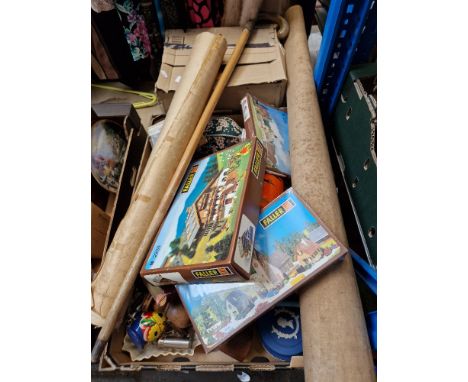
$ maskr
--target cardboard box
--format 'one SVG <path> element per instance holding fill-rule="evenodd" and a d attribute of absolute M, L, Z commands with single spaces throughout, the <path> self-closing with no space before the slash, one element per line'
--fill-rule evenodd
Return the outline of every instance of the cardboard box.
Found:
<path fill-rule="evenodd" d="M 218 110 L 240 111 L 240 100 L 247 92 L 277 107 L 281 106 L 284 99 L 287 79 L 283 47 L 277 38 L 274 26 L 269 25 L 254 30 L 233 74 L 217 105 Z M 162 58 L 162 65 L 156 85 L 158 97 L 162 102 L 166 110 L 168 110 L 172 97 L 180 82 L 189 59 L 195 36 L 203 31 L 222 34 L 226 38 L 228 47 L 222 63 L 226 64 L 232 53 L 236 43 L 241 33 L 241 27 L 222 27 L 218 28 L 212 28 L 190 29 L 185 32 L 181 30 L 166 30 L 165 46 Z"/>
<path fill-rule="evenodd" d="M 94 104 L 91 108 L 91 124 L 100 119 L 111 119 L 123 127 L 127 141 L 127 146 L 124 158 L 124 162 L 120 176 L 119 187 L 116 193 L 112 193 L 106 190 L 97 183 L 91 175 L 91 200 L 93 204 L 92 223 L 92 259 L 102 258 L 111 242 L 120 222 L 124 216 L 130 204 L 132 196 L 145 165 L 151 149 L 147 134 L 141 123 L 137 113 L 131 104 Z M 103 214 L 108 215 L 107 220 Z M 103 231 L 105 228 L 105 236 Z"/>
<path fill-rule="evenodd" d="M 226 354 L 220 350 L 216 350 L 206 354 L 201 346 L 198 346 L 192 356 L 169 355 L 149 358 L 143 361 L 132 361 L 129 354 L 122 349 L 125 334 L 125 330 L 122 326 L 115 330 L 100 360 L 99 367 L 99 371 L 106 372 L 119 371 L 133 372 L 145 369 L 149 369 L 161 371 L 212 371 L 217 372 L 238 370 L 267 371 L 271 371 L 283 369 L 303 368 L 303 356 L 293 356 L 289 362 L 280 360 L 274 357 L 264 349 L 258 336 L 255 330 L 253 333 L 252 346 L 248 355 L 242 360 L 237 360 Z"/>
<path fill-rule="evenodd" d="M 263 102 L 248 93 L 241 101 L 245 129 L 247 138 L 251 138 L 255 135 L 263 143 L 267 150 L 267 154 L 266 163 L 267 171 L 280 176 L 291 176 L 291 170 L 288 127 L 288 117 L 287 112 L 271 106 Z"/>
<path fill-rule="evenodd" d="M 141 276 L 154 285 L 165 283 L 183 283 L 191 281 L 204 281 L 216 279 L 220 281 L 249 279 L 256 225 L 258 221 L 259 209 L 265 165 L 265 149 L 258 139 L 253 139 L 241 143 L 194 162 L 189 167 L 176 195 L 173 203 L 153 243 L 141 271 Z"/>

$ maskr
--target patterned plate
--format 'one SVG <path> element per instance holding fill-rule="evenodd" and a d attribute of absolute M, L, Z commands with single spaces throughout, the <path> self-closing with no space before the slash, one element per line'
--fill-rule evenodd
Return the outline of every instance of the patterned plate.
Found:
<path fill-rule="evenodd" d="M 243 141 L 243 137 L 242 134 L 243 130 L 232 118 L 225 116 L 220 116 L 218 117 L 213 117 L 206 127 L 201 141 L 196 153 L 195 158 L 199 158 L 207 156 L 227 148 Z"/>
<path fill-rule="evenodd" d="M 123 165 L 125 152 L 127 143 L 122 127 L 114 121 L 102 119 L 95 122 L 91 128 L 91 142 L 92 146 L 91 153 L 91 172 L 97 182 L 108 191 L 116 193 L 119 185 L 119 180 Z"/>

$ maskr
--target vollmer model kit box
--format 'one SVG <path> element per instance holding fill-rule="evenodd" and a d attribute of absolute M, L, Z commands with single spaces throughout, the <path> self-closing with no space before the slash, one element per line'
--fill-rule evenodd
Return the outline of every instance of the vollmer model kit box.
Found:
<path fill-rule="evenodd" d="M 163 284 L 208 281 L 228 281 L 249 279 L 256 224 L 257 226 L 265 165 L 266 150 L 258 139 L 252 139 L 218 152 L 193 163 L 189 167 L 167 215 L 153 243 L 140 273 L 142 277 L 154 285 Z"/>

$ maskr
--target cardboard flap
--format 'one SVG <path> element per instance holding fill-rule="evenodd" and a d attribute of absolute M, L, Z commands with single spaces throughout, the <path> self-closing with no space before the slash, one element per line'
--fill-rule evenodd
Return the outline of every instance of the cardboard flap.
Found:
<path fill-rule="evenodd" d="M 270 25 L 266 27 L 254 30 L 234 72 L 230 81 L 228 87 L 252 84 L 269 83 L 286 80 L 283 49 L 276 35 L 275 27 Z M 232 54 L 242 30 L 240 27 L 221 27 L 219 28 L 212 28 L 190 29 L 185 32 L 180 29 L 166 31 L 166 37 L 160 73 L 155 87 L 166 92 L 175 91 L 182 79 L 183 73 L 190 56 L 195 38 L 198 34 L 204 31 L 221 34 L 227 39 L 228 47 L 223 60 L 225 65 Z"/>
<path fill-rule="evenodd" d="M 266 63 L 247 65 L 240 65 L 236 67 L 227 86 L 229 87 L 245 85 L 246 84 L 256 84 L 269 83 L 286 80 L 286 76 L 283 76 L 284 70 L 280 60 L 276 60 L 270 63 Z"/>

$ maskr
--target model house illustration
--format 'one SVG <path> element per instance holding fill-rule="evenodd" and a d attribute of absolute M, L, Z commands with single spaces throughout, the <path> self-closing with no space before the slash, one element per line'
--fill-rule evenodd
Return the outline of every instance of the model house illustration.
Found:
<path fill-rule="evenodd" d="M 236 290 L 229 293 L 226 298 L 226 309 L 232 321 L 233 320 L 238 320 L 242 318 L 252 309 L 253 309 L 254 305 L 250 297 L 246 293 Z"/>
<path fill-rule="evenodd" d="M 256 275 L 256 281 L 260 283 L 269 291 L 275 289 L 284 279 L 283 272 L 276 267 L 267 260 L 264 255 L 258 254 L 252 258 L 252 267 L 254 268 Z"/>
<path fill-rule="evenodd" d="M 295 263 L 306 268 L 310 265 L 314 263 L 321 257 L 322 251 L 320 245 L 306 238 L 302 238 L 300 242 L 296 245 L 295 252 Z"/>
<path fill-rule="evenodd" d="M 297 274 L 294 264 L 292 260 L 291 256 L 284 252 L 278 244 L 275 251 L 271 256 L 270 263 L 274 265 L 276 268 L 281 270 L 284 276 L 293 277 Z"/>
<path fill-rule="evenodd" d="M 254 230 L 252 226 L 251 226 L 246 230 L 245 230 L 239 239 L 241 243 L 241 257 L 245 257 L 248 256 L 251 250 L 253 244 L 254 236 Z"/>
<path fill-rule="evenodd" d="M 229 169 L 225 169 L 208 184 L 194 203 L 186 209 L 187 214 L 185 222 L 184 238 L 187 244 L 191 246 L 197 237 L 203 235 L 207 235 L 214 231 L 222 229 L 227 218 L 231 213 L 238 185 L 238 180 L 235 172 Z"/>

